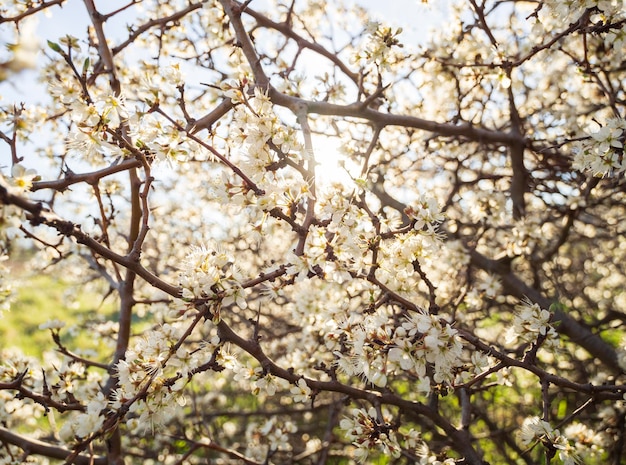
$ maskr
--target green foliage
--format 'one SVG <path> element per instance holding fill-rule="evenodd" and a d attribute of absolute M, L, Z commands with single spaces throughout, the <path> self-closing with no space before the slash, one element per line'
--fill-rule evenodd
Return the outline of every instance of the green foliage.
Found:
<path fill-rule="evenodd" d="M 5 312 L 0 321 L 0 348 L 18 347 L 27 355 L 39 357 L 46 351 L 56 348 L 49 331 L 38 327 L 48 321 L 56 319 L 66 322 L 66 326 L 61 330 L 61 342 L 71 351 L 76 352 L 75 348 L 80 347 L 82 352 L 95 351 L 97 359 L 104 358 L 110 351 L 104 340 L 95 339 L 88 333 L 71 331 L 75 325 L 92 325 L 109 318 L 115 307 L 110 303 L 100 303 L 100 297 L 89 291 L 80 292 L 70 300 L 69 293 L 73 290 L 63 280 L 47 275 L 38 274 L 32 277 L 24 276 L 22 283 L 17 290 L 17 297 L 9 312 Z"/>

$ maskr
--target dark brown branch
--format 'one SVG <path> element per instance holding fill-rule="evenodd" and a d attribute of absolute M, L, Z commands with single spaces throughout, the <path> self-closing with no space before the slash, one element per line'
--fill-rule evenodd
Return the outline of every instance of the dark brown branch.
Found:
<path fill-rule="evenodd" d="M 126 159 L 118 163 L 115 163 L 105 168 L 95 171 L 86 173 L 78 174 L 68 171 L 62 179 L 51 181 L 42 181 L 34 182 L 31 191 L 37 191 L 43 189 L 53 189 L 62 192 L 70 186 L 78 183 L 85 182 L 92 185 L 100 179 L 107 176 L 136 167 L 140 166 L 141 162 L 136 159 Z"/>
<path fill-rule="evenodd" d="M 191 12 L 202 7 L 204 2 L 200 2 L 196 3 L 193 3 L 184 9 L 169 16 L 148 21 L 133 31 L 125 41 L 111 49 L 112 55 L 114 56 L 120 53 L 125 48 L 132 44 L 140 35 L 154 27 L 162 26 L 170 22 L 176 21 L 182 18 Z M 94 72 L 90 80 L 94 80 L 98 74 L 102 72 L 103 64 L 102 56 L 100 60 L 94 66 Z M 108 19 L 109 15 L 103 18 Z"/>
<path fill-rule="evenodd" d="M 200 131 L 204 129 L 210 129 L 211 126 L 229 112 L 234 106 L 231 99 L 225 99 L 208 114 L 197 120 L 190 122 L 185 129 L 188 132 L 195 135 Z"/>
<path fill-rule="evenodd" d="M 97 10 L 94 3 L 94 0 L 83 0 L 88 12 L 95 30 L 98 42 L 99 55 L 105 66 L 105 70 L 110 76 L 110 80 L 111 88 L 115 96 L 119 96 L 121 91 L 120 83 L 117 74 L 112 52 L 108 44 L 104 29 L 105 18 Z"/>
<path fill-rule="evenodd" d="M 486 354 L 491 355 L 507 366 L 522 368 L 532 373 L 543 382 L 578 392 L 584 393 L 599 399 L 606 399 L 617 400 L 621 399 L 626 391 L 626 385 L 595 385 L 591 383 L 578 383 L 554 374 L 549 373 L 532 363 L 511 357 L 499 351 L 492 346 L 485 343 L 479 338 L 469 331 L 462 328 L 457 328 L 458 334 L 464 339 L 473 345 L 479 350 Z"/>
<path fill-rule="evenodd" d="M 0 204 L 14 205 L 30 213 L 30 220 L 33 225 L 44 224 L 55 229 L 61 234 L 68 237 L 73 237 L 78 243 L 86 246 L 103 257 L 121 265 L 140 276 L 148 283 L 170 295 L 178 298 L 182 295 L 180 288 L 169 284 L 147 270 L 136 261 L 128 257 L 116 253 L 106 247 L 81 230 L 80 226 L 61 218 L 54 213 L 45 209 L 41 203 L 34 202 L 15 194 L 10 193 L 7 186 L 0 182 Z"/>
<path fill-rule="evenodd" d="M 42 2 L 40 5 L 30 8 L 22 13 L 18 15 L 11 17 L 5 17 L 0 15 L 0 24 L 7 22 L 14 22 L 16 23 L 23 19 L 40 11 L 55 5 L 63 6 L 63 3 L 67 0 L 51 0 L 46 2 Z"/>
<path fill-rule="evenodd" d="M 523 126 L 522 121 L 515 103 L 515 97 L 513 93 L 511 84 L 508 89 L 508 95 L 511 126 L 511 133 L 518 137 L 515 143 L 510 144 L 509 153 L 511 162 L 512 174 L 510 189 L 511 200 L 513 204 L 513 219 L 521 219 L 525 214 L 525 194 L 528 190 L 528 172 L 524 163 L 524 156 L 525 146 L 523 134 Z M 512 80 L 511 70 L 507 68 L 507 77 Z"/>
<path fill-rule="evenodd" d="M 271 87 L 269 95 L 273 103 L 292 109 L 305 106 L 309 113 L 339 117 L 349 117 L 367 120 L 380 127 L 389 126 L 399 126 L 432 132 L 441 136 L 462 138 L 481 143 L 495 143 L 509 146 L 515 143 L 525 143 L 524 139 L 514 133 L 490 130 L 474 126 L 469 123 L 456 124 L 440 123 L 408 115 L 398 115 L 382 112 L 369 108 L 364 108 L 360 102 L 345 105 L 341 105 L 324 102 L 311 101 L 283 94 Z"/>
<path fill-rule="evenodd" d="M 478 454 L 473 447 L 469 435 L 465 432 L 457 429 L 445 418 L 435 410 L 419 402 L 404 399 L 390 392 L 379 392 L 356 388 L 336 381 L 321 381 L 308 378 L 304 378 L 307 384 L 313 391 L 326 392 L 336 392 L 345 394 L 352 399 L 363 399 L 374 405 L 388 404 L 397 406 L 406 411 L 427 417 L 439 427 L 443 429 L 451 440 L 452 447 L 465 456 L 467 463 L 473 465 L 482 465 L 483 463 Z M 302 376 L 290 370 L 284 369 L 278 365 L 266 355 L 257 341 L 246 340 L 234 332 L 223 319 L 222 319 L 218 325 L 220 339 L 225 342 L 230 342 L 238 346 L 256 359 L 265 371 L 295 384 Z"/>
<path fill-rule="evenodd" d="M 552 321 L 558 332 L 565 334 L 574 342 L 586 350 L 614 372 L 619 373 L 624 372 L 617 362 L 617 355 L 614 349 L 599 336 L 593 333 L 567 314 L 557 306 Z M 508 294 L 520 299 L 528 298 L 533 302 L 539 304 L 542 309 L 549 309 L 554 301 L 543 296 L 541 292 L 527 285 L 506 266 L 496 260 L 490 259 L 475 251 L 470 251 L 472 264 L 486 271 L 498 274 L 502 280 L 504 291 Z"/>
<path fill-rule="evenodd" d="M 255 78 L 255 84 L 265 90 L 270 87 L 269 79 L 264 71 L 258 55 L 241 19 L 241 10 L 238 8 L 236 12 L 234 6 L 239 4 L 230 0 L 219 0 L 229 18 L 237 39 L 247 60 L 250 65 Z"/>
<path fill-rule="evenodd" d="M 249 8 L 246 8 L 245 13 L 255 18 L 259 24 L 267 28 L 273 29 L 294 40 L 299 48 L 306 48 L 311 50 L 326 58 L 339 68 L 346 76 L 355 83 L 358 83 L 359 78 L 358 74 L 352 71 L 346 66 L 344 62 L 339 59 L 335 53 L 329 51 L 317 43 L 310 41 L 293 31 L 290 24 L 286 23 L 277 23 L 268 18 L 268 17 Z"/>
<path fill-rule="evenodd" d="M 191 441 L 185 437 L 184 442 L 192 442 L 189 452 L 184 455 L 175 465 L 187 463 L 187 458 L 193 454 L 194 452 L 202 448 L 216 451 L 228 456 L 237 461 L 241 462 L 245 465 L 262 465 L 262 463 L 253 460 L 240 453 L 235 450 L 224 447 L 211 440 L 199 441 Z M 182 438 L 176 438 L 180 440 Z"/>
<path fill-rule="evenodd" d="M 73 452 L 59 446 L 51 445 L 36 439 L 28 438 L 10 431 L 0 426 L 0 440 L 19 447 L 30 455 L 34 454 L 56 459 L 63 460 L 67 459 Z M 108 465 L 108 461 L 106 457 L 100 456 L 91 456 L 80 454 L 75 457 L 72 463 L 78 465 Z"/>

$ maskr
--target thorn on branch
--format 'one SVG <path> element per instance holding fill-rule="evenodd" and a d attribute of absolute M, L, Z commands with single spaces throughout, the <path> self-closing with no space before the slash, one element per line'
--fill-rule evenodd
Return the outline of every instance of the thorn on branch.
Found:
<path fill-rule="evenodd" d="M 41 202 L 38 202 L 35 207 L 36 208 L 29 213 L 31 214 L 27 216 L 31 225 L 33 226 L 37 226 L 43 223 L 45 219 L 41 216 L 41 212 L 45 209 L 44 208 Z"/>

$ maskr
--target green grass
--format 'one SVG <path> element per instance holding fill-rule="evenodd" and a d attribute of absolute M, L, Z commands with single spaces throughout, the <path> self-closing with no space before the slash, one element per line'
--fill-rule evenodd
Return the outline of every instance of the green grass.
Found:
<path fill-rule="evenodd" d="M 102 297 L 92 292 L 87 291 L 78 293 L 75 303 L 68 307 L 64 294 L 70 289 L 69 285 L 61 280 L 45 275 L 38 275 L 30 278 L 24 278 L 17 288 L 17 297 L 10 310 L 0 317 L 0 348 L 18 347 L 27 355 L 41 357 L 42 352 L 56 349 L 49 330 L 40 330 L 39 326 L 49 320 L 57 319 L 67 324 L 61 331 L 61 341 L 70 351 L 93 350 L 102 355 L 110 353 L 104 342 L 95 337 L 93 332 L 83 330 L 71 331 L 73 327 L 110 318 L 114 309 L 112 304 L 108 302 L 101 306 Z"/>

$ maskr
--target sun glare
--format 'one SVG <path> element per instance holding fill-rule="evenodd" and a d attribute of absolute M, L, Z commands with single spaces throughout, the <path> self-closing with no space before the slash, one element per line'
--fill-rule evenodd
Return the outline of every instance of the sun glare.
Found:
<path fill-rule="evenodd" d="M 313 138 L 314 155 L 316 163 L 316 176 L 318 184 L 323 185 L 327 185 L 338 182 L 347 185 L 352 184 L 352 179 L 346 170 L 350 168 L 351 165 L 341 150 L 340 146 L 341 142 L 339 138 L 322 136 L 317 136 Z M 354 176 L 353 170 L 349 172 Z"/>

